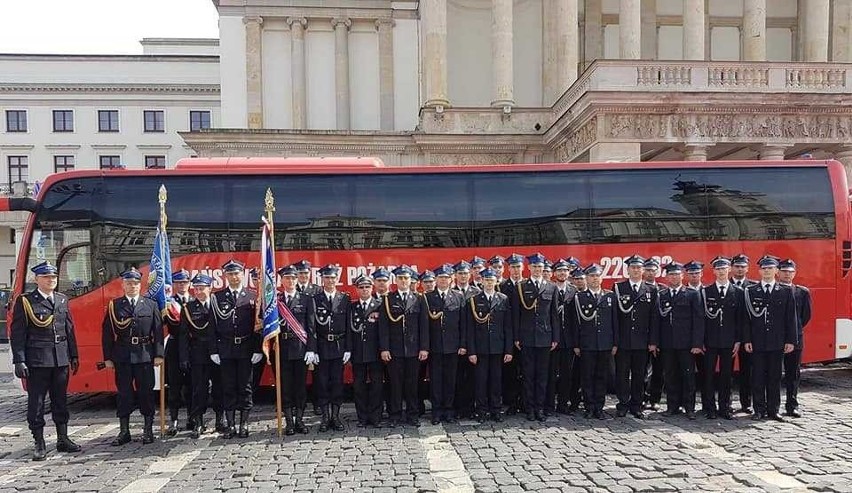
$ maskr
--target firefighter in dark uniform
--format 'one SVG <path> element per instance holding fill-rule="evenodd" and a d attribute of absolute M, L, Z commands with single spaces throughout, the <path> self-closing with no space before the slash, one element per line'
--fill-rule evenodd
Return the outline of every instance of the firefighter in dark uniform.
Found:
<path fill-rule="evenodd" d="M 791 352 L 784 355 L 784 377 L 786 390 L 785 415 L 796 418 L 800 417 L 798 397 L 798 389 L 800 381 L 800 370 L 802 357 L 804 330 L 811 318 L 811 296 L 807 287 L 792 283 L 796 274 L 796 263 L 791 259 L 786 259 L 779 262 L 778 283 L 792 288 L 796 303 L 797 323 L 797 343 L 795 349 Z"/>
<path fill-rule="evenodd" d="M 794 352 L 797 342 L 797 325 L 796 304 L 792 288 L 776 282 L 775 278 L 779 263 L 778 258 L 767 256 L 758 261 L 761 277 L 761 281 L 746 288 L 745 299 L 748 321 L 745 325 L 743 341 L 746 351 L 752 355 L 752 385 L 754 404 L 753 420 L 769 419 L 783 421 L 779 414 L 780 404 L 780 385 L 784 355 Z"/>
<path fill-rule="evenodd" d="M 140 295 L 141 275 L 134 267 L 121 275 L 124 295 L 111 301 L 102 323 L 102 346 L 105 366 L 115 370 L 115 382 L 117 390 L 117 414 L 120 424 L 120 433 L 110 444 L 114 446 L 119 446 L 130 442 L 129 417 L 137 403 L 144 418 L 142 444 L 148 444 L 154 441 L 152 426 L 155 409 L 155 404 L 152 391 L 154 387 L 154 367 L 163 364 L 164 349 L 163 344 L 163 328 L 161 312 L 156 302 Z"/>
<path fill-rule="evenodd" d="M 581 389 L 581 364 L 582 356 L 576 354 L 570 344 L 565 347 L 570 348 L 571 365 L 568 374 L 569 378 L 559 382 L 557 411 L 570 415 L 577 411 L 580 407 L 583 397 Z M 571 256 L 568 260 L 571 267 L 571 282 L 575 290 L 575 294 L 569 301 L 564 310 L 570 310 L 573 304 L 573 299 L 577 293 L 588 290 L 585 271 L 579 264 L 579 260 Z M 569 332 L 571 327 L 569 318 L 570 312 L 563 312 L 564 322 L 562 335 L 569 339 Z"/>
<path fill-rule="evenodd" d="M 48 262 L 42 262 L 30 269 L 35 275 L 37 288 L 28 293 L 21 294 L 15 301 L 13 318 L 11 322 L 10 339 L 15 376 L 25 379 L 28 397 L 27 420 L 34 439 L 33 461 L 44 461 L 47 453 L 43 432 L 44 424 L 44 403 L 46 394 L 50 395 L 52 417 L 57 430 L 57 452 L 78 452 L 82 449 L 68 437 L 67 425 L 69 417 L 67 406 L 67 392 L 69 373 L 76 374 L 79 368 L 79 359 L 74 326 L 66 296 L 55 291 L 58 280 L 58 269 Z"/>
<path fill-rule="evenodd" d="M 297 277 L 296 290 L 301 293 L 304 293 L 310 296 L 317 294 L 323 289 L 320 286 L 312 282 L 312 266 L 310 262 L 306 260 L 301 260 L 292 265 L 296 269 Z"/>
<path fill-rule="evenodd" d="M 318 364 L 315 324 L 314 300 L 312 296 L 297 290 L 297 272 L 294 266 L 287 266 L 278 270 L 283 289 L 278 294 L 278 300 L 287 307 L 305 332 L 307 343 L 302 343 L 295 331 L 286 320 L 282 318 L 282 328 L 279 338 L 280 350 L 278 354 L 282 385 L 282 404 L 286 427 L 285 434 L 291 436 L 297 433 L 304 434 L 309 433 L 303 419 L 307 401 L 307 366 Z"/>
<path fill-rule="evenodd" d="M 552 351 L 548 374 L 548 383 L 545 410 L 545 414 L 548 415 L 555 411 L 562 414 L 568 414 L 568 388 L 570 384 L 574 353 L 572 347 L 558 347 Z M 557 288 L 557 308 L 560 319 L 560 340 L 567 340 L 568 322 L 566 307 L 571 305 L 576 290 L 570 281 L 570 270 L 572 265 L 562 258 L 553 263 L 555 275 L 555 284 Z"/>
<path fill-rule="evenodd" d="M 358 427 L 363 428 L 370 426 L 378 429 L 381 425 L 383 390 L 384 366 L 379 358 L 378 333 L 378 322 L 382 302 L 373 297 L 373 278 L 362 274 L 354 281 L 357 291 L 357 298 L 351 302 L 347 327 L 353 373 L 353 387 Z"/>
<path fill-rule="evenodd" d="M 567 347 L 572 347 L 575 354 L 581 357 L 581 377 L 586 409 L 584 417 L 588 418 L 607 419 L 603 410 L 606 394 L 606 383 L 612 357 L 617 354 L 619 339 L 617 298 L 613 292 L 601 288 L 602 269 L 598 264 L 592 264 L 584 269 L 587 277 L 588 289 L 577 293 L 570 308 L 570 321 L 569 340 L 565 342 Z"/>
<path fill-rule="evenodd" d="M 507 406 L 506 415 L 515 415 L 524 408 L 520 366 L 520 350 L 512 343 L 512 360 L 503 366 L 503 397 Z M 507 296 L 511 310 L 513 305 L 518 302 L 517 291 L 519 284 L 523 281 L 524 257 L 516 253 L 513 253 L 505 259 L 509 273 L 509 277 L 498 285 L 498 291 Z M 513 325 L 512 341 L 515 340 Z"/>
<path fill-rule="evenodd" d="M 264 370 L 267 365 L 265 358 L 261 358 L 258 362 L 252 364 L 252 388 L 253 396 L 258 394 Z M 256 292 L 260 285 L 260 273 L 258 268 L 250 268 L 249 273 L 250 283 L 248 284 L 248 288 L 254 290 Z M 270 353 L 274 350 L 270 347 Z"/>
<path fill-rule="evenodd" d="M 471 274 L 469 284 L 481 290 L 481 284 L 480 273 L 486 266 L 486 260 L 478 256 L 474 256 L 469 262 Z"/>
<path fill-rule="evenodd" d="M 373 297 L 379 300 L 381 300 L 383 296 L 387 294 L 389 290 L 390 273 L 387 269 L 380 267 L 371 274 L 371 276 L 374 282 L 374 288 Z"/>
<path fill-rule="evenodd" d="M 499 255 L 495 255 L 489 259 L 487 263 L 489 268 L 493 271 L 496 276 L 497 284 L 498 289 L 503 280 L 503 275 L 505 267 L 505 258 Z M 481 278 L 481 272 L 480 275 Z"/>
<path fill-rule="evenodd" d="M 728 420 L 733 419 L 731 404 L 731 396 L 733 365 L 733 358 L 740 348 L 745 318 L 744 290 L 729 282 L 729 273 L 732 259 L 725 257 L 716 257 L 711 261 L 716 281 L 702 288 L 702 300 L 705 320 L 704 357 L 704 367 L 706 371 L 702 385 L 702 405 L 706 418 L 713 419 L 718 416 Z M 714 373 L 718 362 L 719 370 L 718 378 Z M 718 387 L 718 403 L 715 395 Z"/>
<path fill-rule="evenodd" d="M 746 351 L 742 343 L 737 356 L 738 363 L 739 393 L 740 408 L 737 412 L 748 414 L 752 414 L 752 355 Z M 731 277 L 730 280 L 732 284 L 745 290 L 756 282 L 747 278 L 748 269 L 750 260 L 746 255 L 741 253 L 732 257 Z"/>
<path fill-rule="evenodd" d="M 319 431 L 324 432 L 328 430 L 343 431 L 345 427 L 339 417 L 339 412 L 343 397 L 343 366 L 349 361 L 351 354 L 348 350 L 347 338 L 347 323 L 351 301 L 348 293 L 342 293 L 336 290 L 339 272 L 339 268 L 334 265 L 327 265 L 319 270 L 322 280 L 322 291 L 313 297 L 317 343 L 317 352 L 318 364 L 315 377 L 317 400 L 322 416 Z"/>
<path fill-rule="evenodd" d="M 699 294 L 699 300 L 703 306 L 703 299 L 701 299 L 702 290 L 703 264 L 696 260 L 692 260 L 684 265 L 684 285 L 687 289 L 696 290 Z M 700 391 L 702 389 L 705 376 L 704 361 L 704 354 L 700 353 L 695 356 L 695 388 Z M 703 398 L 703 391 L 701 393 Z"/>
<path fill-rule="evenodd" d="M 177 344 L 179 348 L 179 365 L 182 370 L 190 375 L 191 391 L 189 418 L 192 438 L 199 438 L 206 430 L 204 418 L 210 396 L 210 384 L 213 374 L 213 364 L 210 360 L 210 350 L 213 339 L 213 310 L 211 304 L 211 287 L 214 279 L 199 272 L 191 281 L 196 296 L 183 304 L 180 319 Z M 222 399 L 217 389 L 213 399 Z"/>
<path fill-rule="evenodd" d="M 652 352 L 647 363 L 645 386 L 645 402 L 650 410 L 656 410 L 661 400 L 664 384 L 664 367 L 658 346 L 656 351 Z M 667 286 L 656 281 L 660 270 L 660 264 L 655 258 L 649 258 L 644 263 L 642 276 L 644 283 L 654 289 L 658 296 L 660 290 Z"/>
<path fill-rule="evenodd" d="M 178 431 L 178 419 L 180 407 L 185 404 L 187 412 L 187 418 L 186 429 L 192 429 L 192 423 L 190 419 L 191 409 L 191 392 L 190 373 L 181 369 L 179 345 L 178 341 L 180 337 L 180 310 L 177 314 L 167 309 L 164 313 L 165 324 L 168 332 L 165 342 L 165 355 L 168 404 L 170 416 L 170 423 L 166 435 L 175 436 Z M 190 278 L 188 270 L 182 269 L 172 274 L 173 301 L 179 305 L 179 310 L 192 299 L 189 293 Z"/>
<path fill-rule="evenodd" d="M 528 420 L 545 421 L 544 409 L 547 386 L 547 374 L 550 356 L 550 352 L 558 346 L 560 333 L 556 286 L 542 277 L 545 259 L 542 254 L 537 253 L 527 257 L 531 278 L 520 283 L 516 296 L 517 303 L 513 303 L 513 324 L 515 335 L 515 345 L 521 351 L 522 369 L 527 416 Z"/>
<path fill-rule="evenodd" d="M 455 399 L 457 371 L 459 356 L 465 356 L 467 352 L 463 331 L 462 311 L 464 304 L 464 296 L 461 292 L 450 289 L 453 270 L 449 265 L 442 265 L 434 270 L 436 278 L 436 289 L 424 295 L 424 301 L 428 314 L 430 350 L 429 357 L 429 370 L 431 393 L 430 398 L 432 405 L 432 424 L 437 425 L 442 421 L 449 422 L 455 419 Z"/>
<path fill-rule="evenodd" d="M 419 413 L 420 417 L 426 413 L 426 400 L 431 400 L 431 382 L 429 376 L 431 362 L 429 360 L 422 362 L 420 366 L 418 380 L 418 391 Z M 433 271 L 426 269 L 419 276 L 415 274 L 414 278 L 418 279 L 421 289 L 420 293 L 424 295 L 435 290 L 436 277 Z M 417 290 L 412 287 L 413 292 Z"/>
<path fill-rule="evenodd" d="M 702 353 L 704 342 L 704 313 L 701 304 L 699 292 L 683 285 L 683 266 L 674 261 L 664 267 L 669 284 L 668 288 L 660 290 L 658 297 L 658 306 L 660 318 L 659 328 L 651 337 L 650 343 L 659 347 L 663 360 L 665 373 L 667 409 L 664 415 L 669 416 L 680 414 L 682 407 L 690 421 L 695 419 L 694 407 L 695 403 L 695 379 L 694 374 L 695 356 Z"/>
<path fill-rule="evenodd" d="M 455 403 L 456 413 L 459 418 L 469 418 L 473 416 L 475 403 L 475 378 L 474 367 L 469 361 L 466 355 L 457 356 L 458 360 L 456 375 L 456 388 Z M 453 290 L 462 294 L 464 303 L 480 292 L 480 288 L 472 284 L 472 272 L 473 268 L 469 262 L 462 260 L 453 266 L 455 277 L 455 284 Z M 474 257 L 474 261 L 479 262 L 480 258 Z M 484 260 L 482 267 L 484 269 Z"/>
<path fill-rule="evenodd" d="M 613 289 L 618 305 L 619 348 L 615 358 L 616 366 L 616 392 L 618 397 L 617 416 L 624 417 L 628 412 L 639 420 L 644 418 L 642 407 L 644 396 L 645 375 L 649 354 L 655 352 L 657 348 L 649 340 L 652 328 L 659 324 L 659 312 L 657 308 L 657 289 L 643 282 L 642 275 L 645 259 L 638 255 L 633 255 L 627 259 L 628 279 L 614 284 Z"/>
<path fill-rule="evenodd" d="M 502 381 L 503 365 L 512 361 L 512 334 L 511 309 L 508 298 L 505 294 L 496 291 L 498 277 L 496 272 L 489 267 L 480 272 L 483 290 L 471 298 L 463 307 L 462 316 L 467 320 L 463 323 L 466 333 L 468 360 L 474 365 L 476 382 L 476 404 L 479 421 L 483 422 L 488 417 L 497 422 L 502 422 Z"/>
<path fill-rule="evenodd" d="M 243 438 L 248 437 L 248 423 L 250 411 L 253 406 L 253 391 L 252 366 L 262 360 L 260 334 L 254 330 L 257 318 L 256 307 L 257 293 L 244 287 L 244 264 L 232 259 L 223 265 L 222 269 L 225 274 L 228 286 L 214 294 L 213 303 L 215 338 L 211 345 L 211 360 L 218 365 L 221 373 L 222 391 L 227 423 L 227 430 L 224 434 L 224 438 L 232 438 L 237 435 Z M 235 413 L 240 410 L 239 433 L 235 427 Z"/>
<path fill-rule="evenodd" d="M 427 269 L 419 275 L 419 279 L 423 294 L 431 292 L 435 289 L 436 279 L 435 273 L 431 270 Z"/>
<path fill-rule="evenodd" d="M 411 277 L 415 272 L 405 264 L 393 270 L 398 290 L 386 294 L 383 298 L 379 319 L 379 348 L 382 361 L 387 364 L 390 388 L 389 409 L 389 427 L 396 427 L 403 418 L 403 397 L 406 404 L 405 420 L 408 425 L 419 426 L 419 408 L 417 395 L 419 368 L 420 362 L 427 360 L 429 345 L 428 314 L 422 297 L 410 290 Z"/>

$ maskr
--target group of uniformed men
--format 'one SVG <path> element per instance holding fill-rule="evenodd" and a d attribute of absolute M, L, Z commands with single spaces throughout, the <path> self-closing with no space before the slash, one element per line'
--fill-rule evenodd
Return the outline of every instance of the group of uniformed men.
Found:
<path fill-rule="evenodd" d="M 603 290 L 600 265 L 583 266 L 573 257 L 550 263 L 538 252 L 525 258 L 516 254 L 443 265 L 419 275 L 405 264 L 389 272 L 384 267 L 355 279 L 356 296 L 338 290 L 339 268 L 331 264 L 319 269 L 322 285 L 311 284 L 311 264 L 305 260 L 278 270 L 282 285 L 278 295 L 306 335 L 304 344 L 297 329 L 283 319 L 278 352 L 269 356 L 280 364 L 286 434 L 306 433 L 307 371 L 312 370 L 321 431 L 345 429 L 338 413 L 343 399 L 343 366 L 351 362 L 358 427 L 417 425 L 425 406 L 418 388 L 428 373 L 433 424 L 467 418 L 502 421 L 504 402 L 510 415 L 526 411 L 527 419 L 543 421 L 553 412 L 571 414 L 584 402 L 585 417 L 603 419 L 609 369 L 615 361 L 616 415 L 644 418 L 644 408 L 656 409 L 665 387 L 667 415 L 682 414 L 695 420 L 695 386 L 699 386 L 705 417 L 732 419 L 731 388 L 735 357 L 740 361 L 740 409 L 758 419 L 784 420 L 779 413 L 782 366 L 787 380 L 786 416 L 799 417 L 797 394 L 804 329 L 810 318 L 810 294 L 806 287 L 793 284 L 795 262 L 766 255 L 759 260 L 760 282 L 746 279 L 749 261 L 745 255 L 712 259 L 715 282 L 702 286 L 702 263 L 670 263 L 663 267 L 668 285 L 657 283 L 659 262 L 634 255 L 627 259 L 627 279 Z M 216 414 L 215 427 L 225 438 L 246 437 L 253 395 L 264 363 L 257 321 L 257 293 L 245 286 L 243 263 L 231 259 L 222 267 L 228 286 L 212 294 L 213 278 L 180 270 L 173 275 L 174 302 L 180 306 L 179 315 L 166 309 L 164 317 L 153 300 L 140 295 L 141 274 L 133 267 L 121 275 L 124 295 L 111 301 L 102 324 L 104 366 L 114 369 L 120 430 L 112 445 L 130 442 L 129 416 L 137 405 L 144 418 L 143 443 L 152 443 L 154 368 L 165 361 L 169 377 L 170 436 L 178 432 L 178 411 L 184 400 L 188 411 L 187 427 L 195 439 L 205 432 L 204 412 L 210 402 Z M 60 451 L 80 451 L 68 437 L 66 399 L 68 376 L 79 368 L 73 322 L 64 296 L 56 292 L 57 269 L 46 261 L 32 268 L 38 288 L 16 299 L 11 335 L 16 376 L 28 379 L 28 422 L 35 440 L 34 460 L 44 460 L 44 397 L 49 391 Z M 164 345 L 164 324 L 172 342 Z M 396 289 L 388 289 L 392 273 Z M 526 262 L 530 277 L 522 277 Z"/>

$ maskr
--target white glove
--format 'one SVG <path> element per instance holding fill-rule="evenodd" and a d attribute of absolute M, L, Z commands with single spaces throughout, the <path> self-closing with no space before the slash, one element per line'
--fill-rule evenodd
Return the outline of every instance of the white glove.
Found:
<path fill-rule="evenodd" d="M 263 358 L 263 354 L 261 353 L 253 353 L 253 354 L 251 358 L 251 364 L 254 365 L 260 362 Z"/>
<path fill-rule="evenodd" d="M 314 359 L 316 356 L 314 352 L 309 351 L 305 353 L 304 362 L 305 362 L 307 366 L 314 363 Z"/>
<path fill-rule="evenodd" d="M 314 353 L 313 362 L 316 365 L 320 363 L 320 358 L 318 353 Z"/>
<path fill-rule="evenodd" d="M 349 352 L 344 352 L 342 362 L 344 365 L 348 363 L 351 357 L 351 353 Z"/>
<path fill-rule="evenodd" d="M 216 365 L 220 365 L 221 364 L 221 360 L 219 355 L 217 354 L 211 354 L 210 357 L 211 361 L 215 363 Z"/>

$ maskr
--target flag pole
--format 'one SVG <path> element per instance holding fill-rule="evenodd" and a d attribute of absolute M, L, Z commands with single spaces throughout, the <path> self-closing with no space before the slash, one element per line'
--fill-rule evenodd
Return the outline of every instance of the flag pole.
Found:
<path fill-rule="evenodd" d="M 280 365 L 280 359 L 279 334 L 275 334 L 273 346 L 276 361 L 274 365 L 275 377 L 276 411 L 277 431 L 279 439 L 283 438 L 282 417 L 281 380 Z M 269 187 L 266 192 L 265 201 L 265 211 L 269 228 L 270 242 L 274 247 L 274 233 L 273 212 L 275 211 L 273 194 Z M 277 288 L 275 291 L 277 297 Z"/>
<path fill-rule="evenodd" d="M 159 377 L 160 383 L 159 387 L 160 435 L 161 439 L 165 439 L 165 394 L 164 390 L 165 386 L 165 353 L 159 368 Z M 158 199 L 160 207 L 160 226 L 162 229 L 162 233 L 165 234 L 167 221 L 165 206 L 167 199 L 167 192 L 165 186 L 162 184 L 159 190 Z M 163 283 L 170 280 L 163 279 Z"/>

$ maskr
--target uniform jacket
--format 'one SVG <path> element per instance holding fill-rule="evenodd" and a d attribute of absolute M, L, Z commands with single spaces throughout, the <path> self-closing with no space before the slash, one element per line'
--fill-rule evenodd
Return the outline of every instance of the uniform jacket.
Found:
<path fill-rule="evenodd" d="M 798 343 L 797 345 L 798 349 L 803 347 L 804 334 L 804 329 L 811 319 L 811 297 L 808 287 L 793 284 L 793 289 L 794 297 L 796 302 Z"/>
<path fill-rule="evenodd" d="M 657 300 L 658 292 L 655 286 L 640 281 L 637 293 L 634 293 L 630 281 L 626 280 L 613 285 L 613 292 L 619 302 L 617 307 L 619 334 L 619 350 L 647 350 L 653 329 L 659 322 L 659 311 L 657 307 Z"/>
<path fill-rule="evenodd" d="M 317 347 L 314 300 L 312 296 L 297 291 L 287 304 L 286 293 L 282 292 L 278 293 L 278 300 L 287 306 L 305 331 L 307 336 L 307 343 L 303 344 L 282 317 L 281 321 L 281 330 L 279 338 L 279 344 L 282 349 L 282 360 L 288 361 L 295 360 L 303 360 L 306 351 L 317 352 Z"/>
<path fill-rule="evenodd" d="M 165 340 L 165 353 L 169 358 L 174 357 L 178 360 L 179 352 L 179 345 L 178 341 L 180 337 L 180 329 L 181 325 L 180 318 L 176 319 L 172 318 L 168 310 L 163 316 L 165 326 L 167 331 L 164 335 L 168 336 Z M 177 302 L 180 306 L 182 311 L 185 304 L 187 302 L 192 301 L 193 298 L 187 294 L 187 299 L 185 303 L 183 298 L 179 296 L 173 296 L 173 300 Z"/>
<path fill-rule="evenodd" d="M 380 309 L 379 326 L 379 351 L 390 351 L 393 357 L 417 357 L 420 351 L 428 351 L 430 346 L 429 341 L 428 315 L 422 296 L 410 290 L 404 304 L 398 291 L 391 291 L 385 296 Z M 391 316 L 395 321 L 391 320 Z"/>
<path fill-rule="evenodd" d="M 775 351 L 783 350 L 785 344 L 798 344 L 796 305 L 792 289 L 788 286 L 784 286 L 776 282 L 768 296 L 761 284 L 754 284 L 748 287 L 745 292 L 745 299 L 748 318 L 743 337 L 743 343 L 752 343 L 754 352 Z"/>
<path fill-rule="evenodd" d="M 430 351 L 435 354 L 457 354 L 459 349 L 466 346 L 463 327 L 464 319 L 462 315 L 463 306 L 465 305 L 464 296 L 460 291 L 448 290 L 443 301 L 437 289 L 423 296 L 425 305 L 428 309 L 429 316 L 428 321 L 429 329 Z"/>
<path fill-rule="evenodd" d="M 323 291 L 322 287 L 316 284 L 310 283 L 304 287 L 297 283 L 296 288 L 297 292 L 304 293 L 312 297 L 317 294 Z"/>
<path fill-rule="evenodd" d="M 102 344 L 104 360 L 110 360 L 116 363 L 124 363 L 135 364 L 152 362 L 154 357 L 163 357 L 164 353 L 162 317 L 157 302 L 146 297 L 139 296 L 135 308 L 131 306 L 130 301 L 124 296 L 112 300 L 102 322 Z"/>
<path fill-rule="evenodd" d="M 741 342 L 746 318 L 744 295 L 744 290 L 730 283 L 726 289 L 724 298 L 720 296 L 717 284 L 715 282 L 703 288 L 702 295 L 702 308 L 705 314 L 705 337 L 704 346 L 708 348 L 721 349 L 731 349 L 735 343 Z"/>
<path fill-rule="evenodd" d="M 483 355 L 512 354 L 513 336 L 509 298 L 503 293 L 495 292 L 489 303 L 484 291 L 472 297 L 464 306 L 463 311 L 465 322 L 468 355 Z"/>
<path fill-rule="evenodd" d="M 680 350 L 704 347 L 704 315 L 698 291 L 681 286 L 676 296 L 673 296 L 673 290 L 669 287 L 660 290 L 658 294 L 658 308 L 660 317 L 657 331 L 651 334 L 651 342 L 665 350 Z"/>
<path fill-rule="evenodd" d="M 467 302 L 471 298 L 482 291 L 481 288 L 473 284 L 469 284 L 464 291 L 464 292 L 456 286 L 451 289 L 463 295 L 464 302 Z"/>
<path fill-rule="evenodd" d="M 346 339 L 347 335 L 347 322 L 350 305 L 350 295 L 336 290 L 330 302 L 327 293 L 322 291 L 313 296 L 314 313 L 317 344 L 317 351 L 320 357 L 320 364 L 325 359 L 337 359 L 342 357 L 348 346 Z"/>
<path fill-rule="evenodd" d="M 526 347 L 537 348 L 550 347 L 553 342 L 559 343 L 561 326 L 558 310 L 557 288 L 553 282 L 544 281 L 539 290 L 531 279 L 520 282 L 519 289 L 514 292 L 515 300 L 511 302 L 512 311 L 514 339 L 521 342 L 521 348 Z"/>
<path fill-rule="evenodd" d="M 366 310 L 362 307 L 360 300 L 353 300 L 350 305 L 347 329 L 349 333 L 348 339 L 350 346 L 352 364 L 370 363 L 379 361 L 379 324 L 380 310 L 383 306 L 383 302 L 372 297 L 367 301 Z"/>
<path fill-rule="evenodd" d="M 219 354 L 221 359 L 250 359 L 253 353 L 259 353 L 261 345 L 261 335 L 254 330 L 257 315 L 256 310 L 256 304 L 257 292 L 243 287 L 233 296 L 229 287 L 227 287 L 213 294 L 215 331 L 215 340 L 211 346 L 211 354 Z"/>
<path fill-rule="evenodd" d="M 561 293 L 557 284 L 557 310 L 559 317 L 560 337 L 560 341 L 562 345 L 570 350 L 574 349 L 565 345 L 571 340 L 570 327 L 570 309 L 573 305 L 573 301 L 578 291 L 570 282 L 565 284 L 564 288 Z"/>
<path fill-rule="evenodd" d="M 13 363 L 24 363 L 30 367 L 60 367 L 70 365 L 70 360 L 79 358 L 74 325 L 68 305 L 67 297 L 61 293 L 53 292 L 53 304 L 45 298 L 36 290 L 18 296 L 15 302 L 10 334 Z M 27 300 L 37 321 L 44 322 L 53 316 L 52 323 L 43 328 L 35 325 L 24 310 L 23 298 Z"/>
<path fill-rule="evenodd" d="M 579 348 L 583 351 L 611 351 L 613 347 L 619 347 L 619 335 L 617 299 L 613 291 L 601 290 L 597 298 L 589 289 L 576 294 L 571 305 L 568 309 L 570 328 L 570 340 L 565 342 L 575 348 Z"/>
<path fill-rule="evenodd" d="M 193 299 L 183 305 L 180 317 L 180 324 L 178 332 L 179 359 L 181 363 L 189 363 L 193 365 L 210 363 L 209 357 L 215 340 L 214 319 L 212 305 L 213 301 L 212 296 L 208 301 L 207 307 L 199 300 Z"/>

